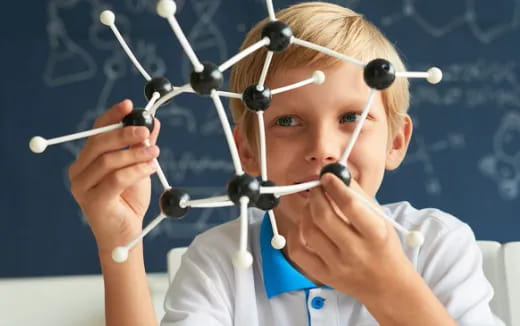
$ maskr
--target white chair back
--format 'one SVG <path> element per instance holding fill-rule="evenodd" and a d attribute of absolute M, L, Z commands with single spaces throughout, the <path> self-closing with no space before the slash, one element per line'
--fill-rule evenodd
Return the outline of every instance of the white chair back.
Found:
<path fill-rule="evenodd" d="M 505 274 L 504 278 L 507 284 L 508 308 L 510 316 L 510 326 L 520 326 L 520 242 L 511 242 L 503 245 L 505 268 Z"/>
<path fill-rule="evenodd" d="M 504 279 L 504 262 L 503 247 L 500 243 L 493 241 L 477 241 L 478 244 L 481 250 L 483 258 L 483 269 L 487 278 L 493 286 L 495 294 L 490 304 L 492 311 L 508 325 L 509 317 L 509 310 L 507 285 Z"/>
<path fill-rule="evenodd" d="M 503 320 L 506 325 L 511 326 L 520 326 L 520 242 L 511 242 L 503 244 L 492 241 L 477 241 L 483 255 L 483 268 L 486 276 L 493 286 L 496 294 L 491 302 L 491 308 L 495 314 Z"/>

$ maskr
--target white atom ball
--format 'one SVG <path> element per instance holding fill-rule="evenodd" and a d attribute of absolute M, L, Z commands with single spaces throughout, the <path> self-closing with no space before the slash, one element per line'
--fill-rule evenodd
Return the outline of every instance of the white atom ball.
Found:
<path fill-rule="evenodd" d="M 115 14 L 110 10 L 104 10 L 100 15 L 100 21 L 105 25 L 110 26 L 114 24 L 115 20 Z"/>
<path fill-rule="evenodd" d="M 29 146 L 32 152 L 37 153 L 42 153 L 47 147 L 47 141 L 45 138 L 38 136 L 34 136 L 30 141 Z"/>
<path fill-rule="evenodd" d="M 235 267 L 245 269 L 245 268 L 249 268 L 252 264 L 253 260 L 252 256 L 249 252 L 245 251 L 238 251 L 236 255 L 233 260 L 233 263 Z"/>
<path fill-rule="evenodd" d="M 443 73 L 442 72 L 439 68 L 436 67 L 432 67 L 427 71 L 428 73 L 427 81 L 432 84 L 436 84 L 440 82 L 441 81 L 443 77 Z"/>
<path fill-rule="evenodd" d="M 156 10 L 157 10 L 158 15 L 164 18 L 168 18 L 174 15 L 176 11 L 176 5 L 174 1 L 170 0 L 160 0 L 157 4 Z"/>
<path fill-rule="evenodd" d="M 124 247 L 116 247 L 112 252 L 112 259 L 116 262 L 121 263 L 126 261 L 129 253 L 128 248 Z"/>
<path fill-rule="evenodd" d="M 413 248 L 417 248 L 421 246 L 424 242 L 424 238 L 422 234 L 418 231 L 413 231 L 409 232 L 406 238 L 406 240 L 407 244 Z"/>
<path fill-rule="evenodd" d="M 274 249 L 278 249 L 279 250 L 285 247 L 286 243 L 286 241 L 284 237 L 278 234 L 278 235 L 273 236 L 272 241 L 271 239 L 271 244 Z"/>
<path fill-rule="evenodd" d="M 313 79 L 315 84 L 323 84 L 325 81 L 325 74 L 321 71 L 317 70 L 319 71 L 315 71 L 312 76 Z"/>

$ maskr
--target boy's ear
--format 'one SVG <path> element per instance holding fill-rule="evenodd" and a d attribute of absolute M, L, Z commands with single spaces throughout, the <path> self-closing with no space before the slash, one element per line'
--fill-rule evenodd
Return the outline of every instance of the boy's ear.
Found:
<path fill-rule="evenodd" d="M 411 119 L 409 115 L 406 115 L 403 120 L 403 122 L 399 128 L 393 134 L 393 136 L 390 140 L 387 156 L 386 163 L 386 170 L 393 170 L 397 168 L 401 164 L 404 159 L 411 139 L 413 128 L 413 124 Z"/>
<path fill-rule="evenodd" d="M 253 176 L 260 175 L 260 165 L 256 153 L 251 147 L 249 141 L 245 138 L 244 134 L 241 130 L 239 125 L 236 125 L 233 130 L 233 134 L 243 168 L 245 172 Z"/>

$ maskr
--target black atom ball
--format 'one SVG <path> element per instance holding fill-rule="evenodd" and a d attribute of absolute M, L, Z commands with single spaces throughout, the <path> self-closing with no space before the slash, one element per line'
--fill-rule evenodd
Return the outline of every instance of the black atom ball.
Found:
<path fill-rule="evenodd" d="M 152 97 L 154 92 L 158 92 L 159 93 L 161 97 L 165 95 L 171 91 L 172 90 L 172 86 L 169 80 L 164 77 L 154 77 L 149 81 L 147 82 L 144 89 L 144 93 L 147 100 L 150 101 Z"/>
<path fill-rule="evenodd" d="M 364 69 L 364 79 L 367 85 L 371 88 L 379 90 L 383 90 L 391 86 L 395 79 L 395 70 L 392 64 L 388 61 L 384 59 L 375 59 L 367 64 Z"/>
<path fill-rule="evenodd" d="M 180 218 L 184 217 L 190 207 L 181 208 L 180 205 L 181 200 L 187 201 L 191 198 L 185 191 L 178 189 L 171 189 L 164 191 L 160 198 L 160 207 L 163 214 L 169 217 L 174 218 Z"/>
<path fill-rule="evenodd" d="M 258 198 L 254 204 L 258 208 L 266 211 L 274 209 L 279 203 L 281 199 L 273 194 L 260 194 Z M 263 181 L 259 184 L 263 187 L 271 187 L 276 186 L 274 182 L 268 181 Z"/>
<path fill-rule="evenodd" d="M 252 85 L 247 87 L 243 93 L 242 98 L 244 103 L 248 109 L 255 112 L 260 111 L 264 111 L 270 106 L 272 97 L 271 94 L 271 90 L 265 87 L 260 92 L 257 88 L 257 85 Z"/>
<path fill-rule="evenodd" d="M 335 175 L 339 178 L 348 186 L 350 185 L 351 179 L 351 175 L 347 167 L 337 162 L 336 163 L 332 163 L 327 165 L 323 167 L 320 173 L 320 177 L 326 173 L 331 173 Z"/>
<path fill-rule="evenodd" d="M 221 86 L 223 82 L 223 75 L 216 65 L 210 62 L 204 62 L 203 64 L 204 68 L 202 72 L 197 72 L 193 71 L 190 76 L 190 85 L 198 94 L 203 95 L 210 95 L 212 90 L 218 90 Z"/>
<path fill-rule="evenodd" d="M 240 205 L 240 198 L 244 196 L 248 197 L 251 200 L 249 201 L 255 203 L 260 194 L 260 184 L 257 179 L 248 174 L 244 174 L 239 176 L 234 176 L 228 184 L 227 188 L 227 192 L 229 197 L 231 201 L 237 205 Z"/>
<path fill-rule="evenodd" d="M 278 21 L 268 22 L 263 28 L 262 33 L 262 39 L 266 37 L 270 38 L 270 44 L 266 47 L 271 51 L 280 52 L 286 49 L 290 44 L 291 38 L 293 35 L 291 28 L 286 24 L 282 22 Z"/>
<path fill-rule="evenodd" d="M 151 132 L 153 131 L 154 125 L 154 119 L 150 112 L 146 111 L 142 109 L 134 109 L 132 112 L 123 118 L 122 122 L 125 127 L 128 126 L 146 126 L 149 130 Z"/>

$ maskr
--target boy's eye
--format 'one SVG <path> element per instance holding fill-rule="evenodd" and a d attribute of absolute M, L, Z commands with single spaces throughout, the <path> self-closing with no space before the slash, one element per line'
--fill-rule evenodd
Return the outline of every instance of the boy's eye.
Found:
<path fill-rule="evenodd" d="M 358 121 L 361 115 L 356 113 L 350 112 L 351 113 L 347 113 L 341 116 L 340 120 L 340 124 L 341 123 L 355 122 Z"/>
<path fill-rule="evenodd" d="M 284 127 L 295 126 L 297 123 L 296 119 L 294 117 L 290 116 L 283 116 L 278 118 L 277 117 L 275 124 L 276 122 L 276 125 Z"/>

